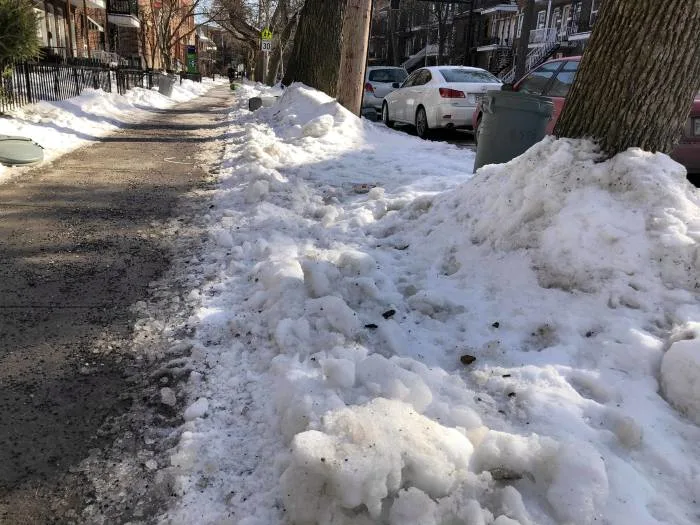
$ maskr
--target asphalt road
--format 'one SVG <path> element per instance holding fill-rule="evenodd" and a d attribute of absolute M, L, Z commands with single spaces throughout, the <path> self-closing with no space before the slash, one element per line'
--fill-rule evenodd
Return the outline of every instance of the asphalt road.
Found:
<path fill-rule="evenodd" d="M 468 150 L 475 151 L 476 146 L 473 139 L 473 135 L 472 131 L 462 130 L 449 131 L 445 130 L 440 130 L 433 133 L 433 135 L 429 140 L 441 142 L 446 142 Z M 411 135 L 416 136 L 416 132 L 414 127 L 408 125 L 396 124 L 394 129 L 399 132 L 403 132 Z M 374 122 L 379 126 L 383 126 L 381 120 L 376 119 L 369 113 L 363 116 Z"/>

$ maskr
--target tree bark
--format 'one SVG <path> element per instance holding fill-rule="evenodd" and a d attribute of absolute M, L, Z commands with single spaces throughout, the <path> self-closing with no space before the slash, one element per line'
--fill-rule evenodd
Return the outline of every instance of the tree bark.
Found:
<path fill-rule="evenodd" d="M 588 45 L 581 61 L 575 81 L 567 98 L 567 103 L 554 131 L 557 137 L 594 138 L 606 154 L 613 155 L 632 147 L 639 147 L 648 151 L 670 152 L 686 121 L 693 98 L 700 85 L 700 42 L 697 37 L 700 30 L 700 0 L 667 0 L 661 10 L 656 0 L 609 0 L 602 4 Z"/>
<path fill-rule="evenodd" d="M 372 0 L 348 0 L 344 18 L 342 37 L 343 44 L 337 86 L 337 98 L 339 103 L 355 114 L 360 114 L 363 92 L 365 70 L 372 4 Z"/>
<path fill-rule="evenodd" d="M 530 32 L 535 24 L 535 0 L 525 0 L 525 5 L 523 15 L 523 21 L 521 29 L 521 35 L 518 42 L 515 61 L 515 71 L 514 82 L 520 79 L 527 73 L 526 68 L 526 62 L 528 51 Z"/>
<path fill-rule="evenodd" d="M 335 96 L 336 92 L 342 40 L 341 36 L 346 2 L 337 0 L 307 0 L 302 9 L 292 52 L 287 70 L 283 80 L 283 85 L 289 85 L 293 82 L 302 82 L 326 93 L 331 96 Z"/>

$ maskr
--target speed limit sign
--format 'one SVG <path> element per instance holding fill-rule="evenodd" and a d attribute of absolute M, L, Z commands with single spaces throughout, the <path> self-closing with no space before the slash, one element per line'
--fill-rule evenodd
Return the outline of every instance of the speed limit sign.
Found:
<path fill-rule="evenodd" d="M 270 52 L 272 49 L 272 39 L 273 35 L 271 30 L 266 26 L 261 32 L 261 50 L 265 52 Z"/>

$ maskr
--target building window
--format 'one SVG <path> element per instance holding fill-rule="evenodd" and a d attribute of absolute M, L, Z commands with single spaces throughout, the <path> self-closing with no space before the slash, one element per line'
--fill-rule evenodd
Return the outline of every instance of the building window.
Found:
<path fill-rule="evenodd" d="M 571 33 L 577 33 L 579 32 L 581 13 L 582 7 L 580 3 L 577 3 L 575 6 L 572 18 L 571 25 Z"/>
<path fill-rule="evenodd" d="M 559 33 L 563 35 L 567 34 L 567 31 L 570 26 L 571 22 L 571 6 L 567 6 L 563 7 L 562 21 Z"/>
<path fill-rule="evenodd" d="M 561 25 L 562 17 L 561 9 L 559 8 L 555 8 L 553 12 L 552 19 L 550 23 L 552 28 L 559 30 L 557 29 L 559 29 Z"/>
<path fill-rule="evenodd" d="M 543 10 L 538 12 L 537 17 L 537 29 L 541 29 L 545 27 L 546 21 L 546 11 Z"/>
<path fill-rule="evenodd" d="M 37 19 L 37 26 L 36 33 L 43 46 L 48 45 L 48 41 L 45 34 L 46 30 L 45 14 L 43 10 L 37 8 L 33 8 L 35 15 Z"/>

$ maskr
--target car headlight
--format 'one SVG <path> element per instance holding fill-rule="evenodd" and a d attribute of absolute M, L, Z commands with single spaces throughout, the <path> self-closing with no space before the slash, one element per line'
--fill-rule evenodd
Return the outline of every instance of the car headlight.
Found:
<path fill-rule="evenodd" d="M 694 137 L 695 136 L 700 136 L 700 118 L 693 118 L 692 120 L 693 124 L 692 128 Z"/>

